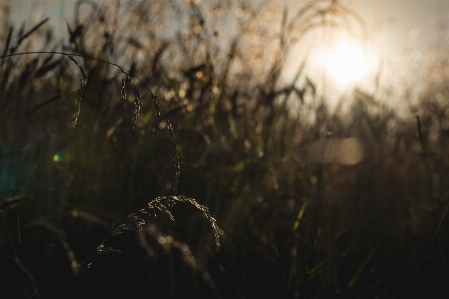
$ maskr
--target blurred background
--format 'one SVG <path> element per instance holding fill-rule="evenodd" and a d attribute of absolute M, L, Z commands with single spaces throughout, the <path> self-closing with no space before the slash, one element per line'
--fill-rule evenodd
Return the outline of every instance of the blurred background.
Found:
<path fill-rule="evenodd" d="M 449 221 L 447 214 L 449 207 L 449 54 L 449 3 L 445 1 L 219 1 L 215 0 L 127 1 L 2 1 L 0 5 L 0 276 L 1 298 L 87 298 L 91 297 L 134 298 L 258 298 L 262 296 L 277 298 L 448 298 Z M 134 213 L 158 197 L 180 194 L 199 203 L 162 201 L 154 213 Z M 213 228 L 202 206 L 217 220 L 220 248 L 215 245 Z M 142 225 L 140 231 L 122 230 L 116 235 L 119 224 L 136 224 L 136 218 Z M 68 57 L 60 52 L 82 55 Z"/>

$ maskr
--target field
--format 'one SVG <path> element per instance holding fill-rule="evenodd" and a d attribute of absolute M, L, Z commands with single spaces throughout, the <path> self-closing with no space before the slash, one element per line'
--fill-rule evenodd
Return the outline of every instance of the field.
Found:
<path fill-rule="evenodd" d="M 416 93 L 412 86 L 379 86 L 374 95 L 356 87 L 350 94 L 350 108 L 330 108 L 321 85 L 306 76 L 301 67 L 288 83 L 283 78 L 289 50 L 318 27 L 353 26 L 360 16 L 337 1 L 309 1 L 298 12 L 276 11 L 268 4 L 257 6 L 231 1 L 122 1 L 121 6 L 107 6 L 88 1 L 77 2 L 74 17 L 67 21 L 67 34 L 62 38 L 54 37 L 46 19 L 17 29 L 9 19 L 6 5 L 0 12 L 0 298 L 422 298 L 449 298 L 449 101 L 449 57 L 444 49 L 426 64 L 424 87 Z M 417 94 L 415 102 L 407 98 L 412 92 Z M 389 102 L 402 103 L 394 108 Z"/>

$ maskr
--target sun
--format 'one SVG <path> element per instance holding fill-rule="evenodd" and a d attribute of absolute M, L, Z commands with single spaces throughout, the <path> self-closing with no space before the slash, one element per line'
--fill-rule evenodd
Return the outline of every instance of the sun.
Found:
<path fill-rule="evenodd" d="M 333 80 L 339 87 L 344 88 L 362 81 L 371 73 L 376 69 L 378 63 L 374 54 L 369 52 L 368 49 L 355 41 L 344 38 L 338 40 L 331 46 L 321 52 L 320 62 L 324 68 L 325 74 Z"/>

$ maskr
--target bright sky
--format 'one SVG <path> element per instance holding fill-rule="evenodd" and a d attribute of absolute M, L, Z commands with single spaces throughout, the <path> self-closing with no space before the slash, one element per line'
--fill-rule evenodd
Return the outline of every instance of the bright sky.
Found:
<path fill-rule="evenodd" d="M 410 73 L 410 68 L 419 66 L 424 60 L 432 44 L 438 41 L 449 45 L 449 0 L 342 0 L 342 3 L 357 12 L 364 20 L 371 36 L 370 41 L 361 45 L 356 41 L 345 38 L 337 38 L 333 48 L 321 49 L 316 51 L 319 62 L 328 64 L 320 66 L 339 84 L 343 86 L 348 82 L 357 81 L 357 76 L 368 77 L 367 73 L 372 72 L 379 64 L 379 59 L 384 60 L 384 69 L 389 69 L 400 76 Z M 13 12 L 17 19 L 32 20 L 34 16 L 40 15 L 40 19 L 49 16 L 56 29 L 56 33 L 65 33 L 65 20 L 71 17 L 74 0 L 10 0 Z M 293 15 L 305 2 L 304 0 L 276 0 L 280 8 L 289 7 L 289 15 Z M 342 76 L 342 67 L 347 74 Z"/>
<path fill-rule="evenodd" d="M 399 85 L 405 82 L 414 84 L 413 80 L 419 80 L 421 68 L 431 47 L 437 43 L 449 46 L 449 0 L 341 0 L 342 3 L 356 12 L 363 18 L 369 33 L 369 40 L 361 44 L 357 41 L 347 40 L 343 42 L 337 42 L 343 38 L 337 36 L 334 46 L 316 49 L 314 59 L 320 62 L 309 67 L 316 69 L 320 64 L 327 64 L 322 67 L 329 77 L 341 88 L 346 87 L 348 82 L 357 81 L 357 76 L 363 77 L 362 82 L 355 83 L 365 87 L 369 93 L 373 88 L 379 64 L 382 60 L 382 76 L 395 79 Z M 305 1 L 296 0 L 282 0 L 280 5 L 289 6 L 292 15 Z M 320 40 L 321 36 L 317 34 L 311 39 Z M 292 73 L 296 65 L 292 63 Z"/>
<path fill-rule="evenodd" d="M 379 50 L 383 57 L 389 58 L 394 65 L 402 66 L 414 61 L 422 60 L 425 56 L 432 44 L 436 42 L 442 38 L 447 44 L 449 40 L 449 27 L 444 28 L 440 28 L 444 22 L 448 25 L 449 17 L 449 1 L 444 0 L 348 0 L 343 2 L 357 11 L 366 18 L 367 24 L 379 46 Z"/>

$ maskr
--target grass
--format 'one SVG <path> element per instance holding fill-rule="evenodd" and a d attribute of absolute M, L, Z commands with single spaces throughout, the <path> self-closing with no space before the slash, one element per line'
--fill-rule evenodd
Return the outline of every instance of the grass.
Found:
<path fill-rule="evenodd" d="M 0 33 L 2 44 L 0 92 L 0 211 L 1 285 L 1 297 L 14 293 L 16 298 L 165 297 L 253 298 L 258 297 L 317 298 L 321 297 L 348 298 L 435 296 L 434 289 L 447 290 L 448 168 L 446 103 L 445 54 L 435 58 L 428 70 L 428 81 L 414 104 L 404 104 L 410 112 L 404 116 L 388 104 L 388 92 L 380 89 L 374 95 L 355 89 L 349 112 L 331 111 L 318 85 L 299 69 L 292 82 L 281 81 L 288 49 L 321 26 L 345 28 L 354 23 L 363 26 L 358 15 L 337 1 L 310 1 L 293 18 L 269 4 L 254 8 L 246 4 L 222 1 L 186 2 L 145 1 L 122 4 L 122 8 L 91 2 L 78 2 L 74 18 L 67 22 L 68 34 L 62 41 L 52 38 L 44 21 L 19 31 L 6 22 Z"/>
<path fill-rule="evenodd" d="M 65 239 L 65 234 L 44 220 L 37 224 L 57 233 L 71 263 L 73 274 L 61 287 L 52 298 L 56 298 L 59 293 L 70 280 L 74 276 L 79 274 L 80 269 L 89 264 L 89 259 L 92 254 L 122 253 L 121 251 L 112 247 L 105 247 L 104 243 L 112 236 L 116 236 L 123 233 L 128 230 L 136 230 L 140 232 L 146 230 L 148 216 L 156 217 L 156 211 L 160 211 L 166 213 L 172 221 L 176 221 L 169 209 L 175 203 L 182 202 L 186 202 L 191 204 L 203 213 L 211 223 L 215 239 L 215 244 L 217 251 L 220 246 L 218 228 L 216 221 L 210 214 L 208 208 L 197 203 L 194 199 L 183 196 L 184 195 L 177 196 L 177 188 L 180 169 L 179 156 L 174 132 L 169 119 L 165 116 L 166 127 L 169 131 L 172 144 L 173 159 L 175 168 L 175 180 L 173 189 L 174 195 L 172 196 L 159 197 L 149 202 L 148 206 L 128 215 L 128 222 L 118 225 L 106 239 L 98 245 L 96 249 L 82 262 L 78 264 L 74 256 L 74 253 Z M 80 115 L 81 107 L 81 103 L 88 80 L 85 72 L 79 62 L 72 57 L 75 56 L 86 58 L 78 54 L 70 54 L 53 51 L 48 52 L 44 51 L 38 52 L 28 52 L 14 53 L 1 56 L 2 59 L 33 54 L 39 54 L 64 55 L 77 65 L 82 75 L 78 94 L 75 100 L 75 112 L 72 117 L 72 121 L 71 125 L 75 129 Z M 135 96 L 134 104 L 135 108 L 134 114 L 132 120 L 133 129 L 138 119 L 143 99 L 132 79 L 133 75 L 127 70 L 120 66 L 110 62 L 94 58 L 89 58 L 94 60 L 118 67 L 124 75 L 121 87 L 121 94 L 124 101 L 127 101 L 126 86 L 126 81 L 130 80 L 134 88 Z M 169 237 L 172 241 L 163 241 L 168 239 L 153 225 L 150 230 L 161 245 L 177 248 L 181 250 L 184 256 L 185 263 L 189 265 L 195 270 L 201 268 L 196 260 L 191 253 L 189 247 L 184 243 L 177 241 L 173 241 L 173 237 Z M 162 118 L 161 115 L 165 115 L 156 96 L 147 88 L 156 111 L 156 118 L 155 127 L 153 130 L 153 137 L 156 138 L 156 134 L 160 127 Z M 24 272 L 28 274 L 32 283 L 33 287 L 34 296 L 39 296 L 39 292 L 34 282 L 34 278 L 15 255 L 15 260 L 17 264 Z M 24 199 L 20 196 L 6 198 L 2 204 L 4 208 L 8 208 Z M 206 281 L 212 284 L 211 277 L 204 268 L 202 271 Z M 45 22 L 42 22 L 25 34 L 25 38 L 33 32 Z M 59 154 L 56 154 L 54 160 L 57 161 L 61 159 Z M 140 78 L 136 78 L 141 82 Z"/>

